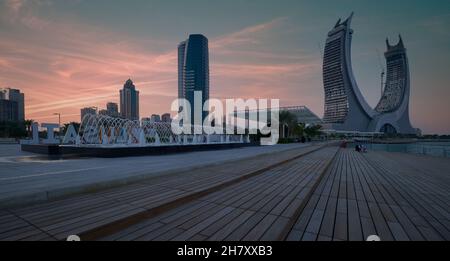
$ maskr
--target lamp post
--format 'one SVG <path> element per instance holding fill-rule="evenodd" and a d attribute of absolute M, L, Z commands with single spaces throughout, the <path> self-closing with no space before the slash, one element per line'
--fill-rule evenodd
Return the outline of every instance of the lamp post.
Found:
<path fill-rule="evenodd" d="M 58 136 L 62 136 L 60 135 L 61 133 L 61 113 L 55 113 L 52 115 L 58 115 Z"/>

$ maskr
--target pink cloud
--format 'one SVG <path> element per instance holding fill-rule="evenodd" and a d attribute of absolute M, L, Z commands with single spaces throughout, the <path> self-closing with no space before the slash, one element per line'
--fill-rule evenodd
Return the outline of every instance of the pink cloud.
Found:
<path fill-rule="evenodd" d="M 12 86 L 20 89 L 26 93 L 26 117 L 38 120 L 53 120 L 53 112 L 62 112 L 63 121 L 78 121 L 80 108 L 87 106 L 96 106 L 102 109 L 108 101 L 118 102 L 118 93 L 124 82 L 129 76 L 133 79 L 141 94 L 141 117 L 156 113 L 169 112 L 171 103 L 177 94 L 177 52 L 175 47 L 165 52 L 151 50 L 152 42 L 160 46 L 161 42 L 146 38 L 130 40 L 121 33 L 111 31 L 78 21 L 58 23 L 38 17 L 32 12 L 27 12 L 18 18 L 22 25 L 14 24 L 14 29 L 25 33 L 12 33 L 0 32 L 2 39 L 0 46 L 0 85 Z M 263 42 L 262 37 L 266 37 L 285 22 L 284 17 L 264 23 L 244 28 L 238 31 L 210 40 L 210 52 L 217 55 L 218 60 L 211 61 L 211 97 L 281 98 L 290 103 L 294 99 L 281 90 L 292 90 L 303 76 L 311 73 L 319 66 L 319 61 L 303 57 L 256 50 L 234 49 L 237 45 L 250 47 Z M 231 58 L 250 57 L 257 59 L 275 60 L 278 62 L 245 62 L 225 63 L 220 61 L 223 55 Z"/>
<path fill-rule="evenodd" d="M 7 8 L 14 12 L 18 12 L 24 4 L 25 0 L 5 0 L 5 4 Z"/>

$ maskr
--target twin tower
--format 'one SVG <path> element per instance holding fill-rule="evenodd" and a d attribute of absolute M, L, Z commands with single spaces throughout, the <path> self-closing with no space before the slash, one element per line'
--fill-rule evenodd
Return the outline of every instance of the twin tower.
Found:
<path fill-rule="evenodd" d="M 350 27 L 353 16 L 353 12 L 350 17 L 344 21 L 339 20 L 329 33 L 326 42 L 323 64 L 323 78 L 325 94 L 324 121 L 326 128 L 341 131 L 380 132 L 392 134 L 396 133 L 407 134 L 416 134 L 417 130 L 411 126 L 409 115 L 410 78 L 407 54 L 401 36 L 398 44 L 393 46 L 387 41 L 387 50 L 385 54 L 387 65 L 386 81 L 383 94 L 378 104 L 374 109 L 370 107 L 362 95 L 354 78 L 351 61 L 351 44 L 353 31 Z"/>

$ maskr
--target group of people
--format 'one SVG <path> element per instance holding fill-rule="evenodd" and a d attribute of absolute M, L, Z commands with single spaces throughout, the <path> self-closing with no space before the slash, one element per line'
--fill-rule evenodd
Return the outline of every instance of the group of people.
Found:
<path fill-rule="evenodd" d="M 360 145 L 358 143 L 355 147 L 355 151 L 365 153 L 367 152 L 367 147 L 363 146 L 365 145 Z"/>

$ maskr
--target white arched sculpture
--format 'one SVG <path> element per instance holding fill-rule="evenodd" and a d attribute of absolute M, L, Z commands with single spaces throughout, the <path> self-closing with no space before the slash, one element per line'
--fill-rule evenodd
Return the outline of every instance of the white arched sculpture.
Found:
<path fill-rule="evenodd" d="M 139 121 L 134 121 L 118 118 L 114 118 L 104 115 L 87 114 L 82 120 L 76 140 L 76 145 L 81 146 L 109 146 L 113 147 L 134 146 L 155 146 L 186 145 L 209 144 L 232 143 L 246 143 L 247 141 L 243 140 L 241 135 L 224 135 L 216 134 L 208 135 L 204 134 L 196 135 L 177 135 L 172 132 L 171 123 Z"/>

